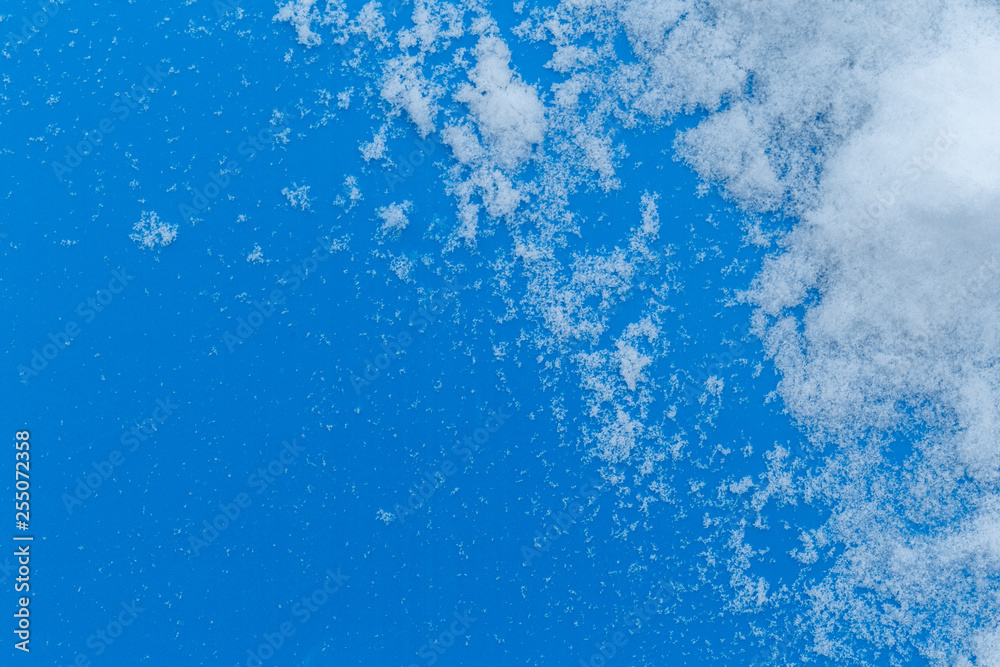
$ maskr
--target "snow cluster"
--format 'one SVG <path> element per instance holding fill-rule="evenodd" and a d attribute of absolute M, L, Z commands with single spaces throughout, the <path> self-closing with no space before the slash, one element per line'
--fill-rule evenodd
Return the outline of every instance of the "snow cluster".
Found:
<path fill-rule="evenodd" d="M 294 182 L 290 187 L 283 188 L 281 192 L 286 198 L 290 207 L 306 212 L 312 210 L 311 204 L 313 199 L 309 197 L 310 186 L 305 185 L 301 186 Z"/>
<path fill-rule="evenodd" d="M 179 226 L 161 221 L 157 213 L 143 211 L 140 220 L 133 225 L 133 232 L 129 237 L 142 248 L 147 249 L 158 249 L 173 243 L 176 239 Z"/>
<path fill-rule="evenodd" d="M 728 544 L 735 607 L 764 609 L 791 594 L 814 610 L 803 622 L 819 655 L 859 662 L 843 638 L 855 637 L 908 658 L 911 649 L 940 665 L 1000 664 L 1000 386 L 1000 134 L 994 116 L 1000 97 L 1000 16 L 990 3 L 959 0 L 848 2 L 843 0 L 735 2 L 727 0 L 571 0 L 530 11 L 512 35 L 504 35 L 484 6 L 415 2 L 409 25 L 391 34 L 375 2 L 351 18 L 339 3 L 299 0 L 281 4 L 276 20 L 289 22 L 308 48 L 322 44 L 318 29 L 327 27 L 336 43 L 363 36 L 378 55 L 372 82 L 387 118 L 446 148 L 441 184 L 454 201 L 456 222 L 444 251 L 505 231 L 510 252 L 494 260 L 496 293 L 510 305 L 510 316 L 533 321 L 542 372 L 577 372 L 586 414 L 574 435 L 613 470 L 632 464 L 653 495 L 672 496 L 655 469 L 684 452 L 685 440 L 673 429 L 678 381 L 668 359 L 676 344 L 662 322 L 676 293 L 669 250 L 658 241 L 669 218 L 659 193 L 645 193 L 633 221 L 613 222 L 621 243 L 596 250 L 566 251 L 587 217 L 571 202 L 580 189 L 611 193 L 621 187 L 622 130 L 661 129 L 682 115 L 698 112 L 702 119 L 662 145 L 752 216 L 775 214 L 795 221 L 740 298 L 755 309 L 753 326 L 780 378 L 778 396 L 824 460 L 806 476 L 783 445 L 766 452 L 768 474 L 726 485 L 726 494 L 750 496 L 755 513 L 776 500 L 824 504 L 829 518 L 819 531 L 804 532 L 789 561 L 804 568 L 828 558 L 823 574 L 781 591 L 750 571 L 750 534 L 767 521 L 735 527 Z M 554 84 L 544 87 L 526 75 L 512 41 L 544 43 Z M 704 390 L 697 402 L 711 419 L 730 386 L 714 373 L 698 381 Z M 409 202 L 379 208 L 382 235 L 396 235 L 409 225 Z M 380 131 L 363 149 L 366 159 L 383 159 L 389 134 Z M 750 222 L 747 242 L 763 247 L 769 238 Z M 397 256 L 392 269 L 409 278 L 410 263 Z M 626 319 L 612 316 L 624 303 L 638 304 Z M 667 412 L 650 409 L 658 398 L 672 404 Z"/>
<path fill-rule="evenodd" d="M 413 207 L 412 202 L 408 201 L 398 203 L 393 203 L 387 206 L 381 207 L 375 212 L 382 222 L 379 231 L 381 236 L 397 238 L 407 226 L 409 222 L 408 216 Z"/>

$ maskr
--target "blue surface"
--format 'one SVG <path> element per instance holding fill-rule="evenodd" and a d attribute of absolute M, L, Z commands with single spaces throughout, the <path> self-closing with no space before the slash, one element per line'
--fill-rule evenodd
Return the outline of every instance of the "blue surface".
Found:
<path fill-rule="evenodd" d="M 33 445 L 33 643 L 30 658 L 12 650 L 9 664 L 69 665 L 82 654 L 95 665 L 257 664 L 276 665 L 577 665 L 608 645 L 616 630 L 627 633 L 608 665 L 776 664 L 769 647 L 752 637 L 751 625 L 788 633 L 789 645 L 772 649 L 791 660 L 807 643 L 793 634 L 796 607 L 756 616 L 731 612 L 716 592 L 729 584 L 725 567 L 706 567 L 704 511 L 715 483 L 763 472 L 763 460 L 738 454 L 748 442 L 761 450 L 779 441 L 802 453 L 802 436 L 768 397 L 775 377 L 747 329 L 749 308 L 722 305 L 729 293 L 746 287 L 761 260 L 760 250 L 742 245 L 741 216 L 716 195 L 696 196 L 697 178 L 668 151 L 677 125 L 648 133 L 620 130 L 628 150 L 617 194 L 581 193 L 574 202 L 581 212 L 601 207 L 564 252 L 622 245 L 629 227 L 607 223 L 622 216 L 634 221 L 644 191 L 660 191 L 661 249 L 672 245 L 681 293 L 665 317 L 676 333 L 670 363 L 683 385 L 721 373 L 729 399 L 709 424 L 690 390 L 675 421 L 701 447 L 662 472 L 678 490 L 679 504 L 658 503 L 645 512 L 613 490 L 584 491 L 600 468 L 574 434 L 576 417 L 560 428 L 546 408 L 557 395 L 578 415 L 580 396 L 572 375 L 553 375 L 546 385 L 532 345 L 515 343 L 526 321 L 496 323 L 506 306 L 490 289 L 492 258 L 510 243 L 502 228 L 471 252 L 460 248 L 445 259 L 466 266 L 465 287 L 451 290 L 442 275 L 418 264 L 412 283 L 396 280 L 373 234 L 375 209 L 393 201 L 413 200 L 411 223 L 398 244 L 413 256 L 440 255 L 440 237 L 456 224 L 451 200 L 438 185 L 448 153 L 440 146 L 390 193 L 385 172 L 362 161 L 357 145 L 378 129 L 377 108 L 359 99 L 324 127 L 296 111 L 320 89 L 340 90 L 353 83 L 322 67 L 283 64 L 292 43 L 285 25 L 270 22 L 273 6 L 251 7 L 242 35 L 206 3 L 171 7 L 68 0 L 48 25 L 4 62 L 1 169 L 5 175 L 1 284 L 9 328 L 4 351 L 4 433 L 30 428 Z M 288 109 L 292 140 L 245 163 L 195 226 L 182 221 L 178 206 L 282 108 Z M 116 97 L 162 60 L 176 70 L 61 183 L 48 164 L 109 114 Z M 771 551 L 754 568 L 772 579 L 799 577 L 784 554 L 797 545 L 796 532 L 776 529 L 746 539 Z M 144 210 L 179 226 L 178 241 L 153 253 L 127 239 Z M 293 290 L 280 277 L 307 258 L 321 234 L 350 238 L 348 251 L 333 254 Z M 379 512 L 406 502 L 409 490 L 450 462 L 455 470 L 405 521 L 379 521 Z M 287 301 L 230 353 L 222 338 L 277 288 Z M 16 371 L 72 320 L 82 332 L 27 383 Z M 350 382 L 401 331 L 413 336 L 411 345 L 359 393 Z M 195 557 L 189 539 L 245 493 L 239 516 Z M 66 497 L 118 449 L 124 460 L 92 495 L 67 508 Z M 468 461 L 455 448 L 483 424 L 491 409 L 512 415 Z M 90 323 L 76 309 L 110 282 L 116 269 L 132 279 Z M 527 566 L 523 548 L 567 510 L 580 514 Z M 133 452 L 121 440 L 135 424 L 149 426 L 160 399 L 177 406 Z M 667 582 L 661 608 L 638 631 L 628 633 L 629 613 L 649 600 L 661 580 Z M 111 645 L 94 638 L 132 602 L 142 610 Z M 333 203 L 346 175 L 357 175 L 365 198 L 347 213 Z M 291 209 L 279 191 L 292 183 L 311 184 L 312 213 Z M 301 600 L 322 589 L 328 571 L 347 575 L 340 587 L 306 615 Z M 546 76 L 546 54 L 527 46 L 519 65 L 529 80 Z M 292 440 L 305 448 L 268 483 L 261 473 Z M 771 514 L 801 528 L 821 521 L 816 509 L 786 508 Z M 409 318 L 437 296 L 444 312 L 421 331 Z M 419 138 L 412 130 L 389 141 L 390 154 L 409 153 Z M 642 302 L 627 302 L 613 315 L 614 331 L 631 321 Z M 464 617 L 454 645 L 435 653 L 430 643 L 455 626 Z M 5 8 L 16 24 L 33 4 Z M 244 261 L 258 243 L 268 264 Z M 506 340 L 513 353 L 497 360 L 492 347 Z M 6 609 L 15 603 L 8 574 L 2 599 Z M 728 457 L 713 454 L 716 444 L 734 450 Z M 690 491 L 690 479 L 706 482 L 704 491 Z M 724 274 L 735 258 L 745 268 Z"/>

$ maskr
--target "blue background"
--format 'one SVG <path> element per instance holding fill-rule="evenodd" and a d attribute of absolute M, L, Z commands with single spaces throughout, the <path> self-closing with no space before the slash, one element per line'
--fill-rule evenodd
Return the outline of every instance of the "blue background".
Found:
<path fill-rule="evenodd" d="M 600 467 L 578 440 L 582 400 L 573 375 L 547 375 L 531 343 L 516 343 L 532 322 L 495 322 L 506 306 L 491 288 L 490 262 L 510 244 L 503 231 L 447 258 L 464 266 L 465 288 L 449 292 L 445 274 L 419 264 L 410 283 L 396 278 L 376 237 L 375 209 L 392 201 L 413 200 L 411 223 L 396 246 L 416 257 L 437 256 L 456 218 L 438 177 L 450 158 L 443 145 L 392 190 L 385 173 L 356 150 L 380 125 L 375 104 L 365 102 L 365 80 L 329 67 L 335 46 L 303 52 L 286 24 L 271 23 L 272 4 L 244 5 L 248 18 L 219 17 L 208 2 L 172 7 L 68 0 L 46 27 L 4 59 L 1 168 L 5 176 L 0 287 L 9 326 L 4 348 L 3 432 L 26 428 L 32 432 L 33 639 L 30 659 L 11 649 L 11 664 L 69 665 L 81 653 L 98 665 L 247 664 L 247 657 L 287 620 L 296 630 L 266 665 L 429 664 L 418 651 L 448 628 L 456 611 L 476 621 L 436 662 L 442 665 L 577 665 L 610 639 L 663 580 L 671 592 L 661 609 L 607 664 L 775 664 L 796 659 L 809 642 L 795 633 L 796 607 L 740 615 L 725 606 L 730 573 L 706 554 L 726 559 L 727 531 L 745 517 L 731 508 L 716 508 L 717 528 L 703 523 L 717 484 L 765 470 L 760 453 L 779 441 L 801 455 L 801 435 L 768 397 L 777 382 L 755 339 L 745 334 L 750 309 L 722 303 L 755 275 L 762 252 L 743 243 L 742 216 L 714 194 L 696 197 L 697 180 L 668 150 L 676 129 L 696 123 L 696 116 L 647 134 L 620 129 L 629 156 L 621 162 L 621 191 L 579 193 L 573 205 L 593 214 L 569 253 L 623 243 L 645 191 L 660 191 L 661 249 L 673 246 L 679 291 L 668 316 L 677 332 L 669 362 L 687 397 L 676 421 L 693 446 L 662 471 L 680 500 L 641 511 L 626 492 L 603 490 L 558 540 L 526 567 L 521 550 L 575 500 Z M 62 183 L 49 164 L 108 115 L 115 98 L 163 60 L 176 70 Z M 247 137 L 268 126 L 274 110 L 285 108 L 292 128 L 288 143 L 269 147 L 244 166 L 193 226 L 177 212 Z M 254 334 L 230 353 L 222 339 L 309 254 L 322 234 L 349 239 L 348 248 L 322 263 Z M 746 538 L 769 553 L 754 559 L 754 572 L 790 584 L 809 571 L 787 557 L 798 531 L 822 519 L 816 508 L 771 510 L 772 529 Z M 84 503 L 68 513 L 62 496 L 120 445 L 121 436 L 169 397 L 179 407 Z M 404 523 L 378 520 L 448 459 L 459 471 Z M 252 504 L 197 557 L 190 554 L 189 537 L 243 491 Z M 180 227 L 177 242 L 151 253 L 127 238 L 144 210 Z M 71 320 L 81 322 L 81 334 L 27 384 L 16 370 Z M 414 335 L 413 343 L 359 396 L 350 380 L 402 330 Z M 451 448 L 480 426 L 490 408 L 514 415 L 466 465 Z M 246 480 L 294 437 L 306 450 L 259 495 Z M 339 568 L 350 579 L 305 624 L 293 615 L 294 605 Z M 134 278 L 93 322 L 83 324 L 74 309 L 108 283 L 116 269 Z M 134 600 L 145 610 L 101 656 L 87 642 Z M 726 399 L 710 422 L 690 388 L 711 373 L 726 378 Z M 321 126 L 312 112 L 318 89 L 334 92 L 356 86 L 352 106 Z M 510 43 L 527 81 L 546 81 L 546 49 Z M 442 316 L 420 333 L 407 323 L 411 312 L 452 293 Z M 290 209 L 280 189 L 294 183 L 311 185 L 312 212 Z M 347 175 L 355 175 L 365 198 L 348 212 L 333 203 Z M 407 154 L 419 140 L 411 130 L 390 140 L 389 153 Z M 634 319 L 641 303 L 625 303 L 612 318 L 618 329 Z M 571 418 L 559 425 L 547 407 L 562 395 Z M 27 3 L 7 7 L 9 27 L 38 7 Z M 2 604 L 12 610 L 15 596 L 6 577 Z M 268 263 L 244 261 L 257 243 Z M 512 353 L 498 360 L 492 347 L 506 340 Z M 747 363 L 718 363 L 728 352 Z"/>

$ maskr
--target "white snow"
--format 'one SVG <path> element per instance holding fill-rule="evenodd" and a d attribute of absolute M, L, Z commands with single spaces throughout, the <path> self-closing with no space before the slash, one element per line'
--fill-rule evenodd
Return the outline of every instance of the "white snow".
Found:
<path fill-rule="evenodd" d="M 397 238 L 405 230 L 409 223 L 409 214 L 413 208 L 412 202 L 408 201 L 404 201 L 399 203 L 394 203 L 379 208 L 376 212 L 377 216 L 381 219 L 382 223 L 380 227 L 380 235 L 384 237 Z"/>
<path fill-rule="evenodd" d="M 142 248 L 147 249 L 158 249 L 171 244 L 177 239 L 178 225 L 165 222 L 161 220 L 156 212 L 143 211 L 140 220 L 133 225 L 133 232 L 129 237 Z"/>
<path fill-rule="evenodd" d="M 538 364 L 545 371 L 577 372 L 585 409 L 577 436 L 623 481 L 625 465 L 636 464 L 656 495 L 671 495 L 651 461 L 675 460 L 692 445 L 675 429 L 678 405 L 653 415 L 656 397 L 675 403 L 679 372 L 668 357 L 678 333 L 661 326 L 660 313 L 676 306 L 669 251 L 659 240 L 676 218 L 665 186 L 643 194 L 634 220 L 601 219 L 619 237 L 608 247 L 570 252 L 565 248 L 600 211 L 580 211 L 572 197 L 582 188 L 609 193 L 622 187 L 623 130 L 646 129 L 700 176 L 704 191 L 716 187 L 747 214 L 747 244 L 773 252 L 741 298 L 755 309 L 754 326 L 780 379 L 777 396 L 823 456 L 807 476 L 781 444 L 763 453 L 769 469 L 752 487 L 743 477 L 724 484 L 730 493 L 753 494 L 752 521 L 735 525 L 725 546 L 733 606 L 758 611 L 787 594 L 814 611 L 800 620 L 817 653 L 849 662 L 855 657 L 843 637 L 858 637 L 906 662 L 910 646 L 938 665 L 1000 665 L 1000 602 L 996 597 L 1000 527 L 1000 137 L 996 120 L 1000 91 L 1000 19 L 995 5 L 963 0 L 844 2 L 633 0 L 573 0 L 525 14 L 509 43 L 486 8 L 417 0 L 407 26 L 390 35 L 377 4 L 369 2 L 356 19 L 321 17 L 312 0 L 281 4 L 277 20 L 290 21 L 307 47 L 321 43 L 311 27 L 318 21 L 369 39 L 375 49 L 397 48 L 376 64 L 375 87 L 389 122 L 402 122 L 449 148 L 441 184 L 454 201 L 454 227 L 443 252 L 503 230 L 507 249 L 495 260 L 496 288 L 516 316 L 537 325 Z M 787 591 L 752 570 L 752 530 L 766 525 L 766 505 L 800 501 L 823 505 L 827 518 L 821 528 L 800 532 L 800 545 L 784 561 L 790 568 L 827 562 Z M 702 378 L 698 409 L 709 424 L 734 387 L 715 372 Z M 518 50 L 525 41 L 545 42 L 551 87 L 534 86 Z M 382 235 L 398 234 L 409 224 L 409 201 L 379 208 Z M 798 221 L 774 243 L 758 219 L 772 212 Z M 696 110 L 704 115 L 699 124 L 664 141 L 663 124 Z M 643 312 L 624 327 L 610 312 L 630 299 Z M 388 149 L 374 137 L 364 157 L 382 160 Z M 397 254 L 390 268 L 407 280 L 410 260 Z M 617 59 L 622 35 L 633 52 L 625 62 Z M 514 276 L 524 277 L 525 293 L 513 293 Z M 451 48 L 443 65 L 430 57 Z M 704 482 L 690 479 L 692 495 Z M 556 399 L 554 414 L 568 410 Z"/>

